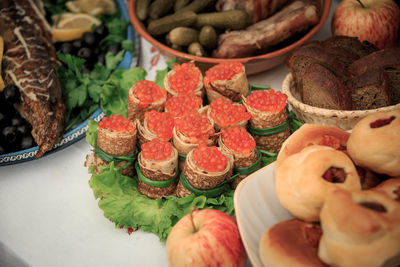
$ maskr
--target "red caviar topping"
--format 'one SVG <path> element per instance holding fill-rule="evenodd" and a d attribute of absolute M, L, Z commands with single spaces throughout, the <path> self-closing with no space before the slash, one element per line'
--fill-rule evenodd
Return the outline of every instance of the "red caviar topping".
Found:
<path fill-rule="evenodd" d="M 220 97 L 210 103 L 210 107 L 211 109 L 210 113 L 210 117 L 216 121 L 216 122 L 221 128 L 234 125 L 242 121 L 247 121 L 252 117 L 246 110 L 244 106 L 240 105 L 234 105 L 223 97 Z"/>
<path fill-rule="evenodd" d="M 168 140 L 173 137 L 172 136 L 172 132 L 174 125 L 174 120 L 170 113 L 164 112 L 159 112 L 155 110 L 150 110 L 152 111 L 145 112 L 145 113 L 144 117 L 147 123 L 148 128 L 156 133 L 159 138 L 164 138 Z"/>
<path fill-rule="evenodd" d="M 212 67 L 205 72 L 205 76 L 204 81 L 206 83 L 210 83 L 217 80 L 227 80 L 232 79 L 235 75 L 239 73 L 243 70 L 243 66 L 242 63 L 238 62 L 222 62 Z"/>
<path fill-rule="evenodd" d="M 286 100 L 288 99 L 287 95 L 273 89 L 270 89 L 267 91 L 258 90 L 260 91 L 254 91 L 247 97 L 246 102 L 248 106 L 261 111 L 279 112 L 280 111 L 286 106 Z"/>
<path fill-rule="evenodd" d="M 224 171 L 226 167 L 228 162 L 228 161 L 227 157 L 215 146 L 211 146 L 209 147 L 204 144 L 199 144 L 193 151 L 193 159 L 198 166 L 210 172 Z"/>
<path fill-rule="evenodd" d="M 215 133 L 212 125 L 209 121 L 206 114 L 191 113 L 184 116 L 176 118 L 175 123 L 176 130 L 183 133 L 190 138 L 190 143 L 198 143 L 203 142 Z"/>
<path fill-rule="evenodd" d="M 170 76 L 169 81 L 172 90 L 180 94 L 185 94 L 192 93 L 196 90 L 196 86 L 199 82 L 200 70 L 192 63 L 184 63 L 180 65 L 173 65 L 174 74 Z"/>
<path fill-rule="evenodd" d="M 391 123 L 395 118 L 395 116 L 390 116 L 389 118 L 379 119 L 375 121 L 370 123 L 370 127 L 373 128 L 377 128 L 382 127 Z"/>
<path fill-rule="evenodd" d="M 139 107 L 144 108 L 146 107 L 150 104 L 166 96 L 166 91 L 162 89 L 156 84 L 152 81 L 145 80 L 143 81 L 137 81 L 135 85 L 133 93 L 134 93 L 139 100 L 140 102 Z"/>
<path fill-rule="evenodd" d="M 142 155 L 143 158 L 146 159 L 158 161 L 163 161 L 169 158 L 172 154 L 172 147 L 171 143 L 165 140 L 158 138 L 156 138 L 141 145 Z"/>
<path fill-rule="evenodd" d="M 226 147 L 227 147 L 237 153 L 239 153 L 246 156 L 250 154 L 252 150 L 256 147 L 256 142 L 246 130 L 244 127 L 234 126 L 232 127 L 228 127 L 221 130 L 222 138 Z"/>
<path fill-rule="evenodd" d="M 182 116 L 187 113 L 189 113 L 195 111 L 200 107 L 202 103 L 202 99 L 194 94 L 188 94 L 186 95 L 179 95 L 168 98 L 165 104 L 165 109 L 174 117 L 178 117 Z"/>
<path fill-rule="evenodd" d="M 119 115 L 111 114 L 110 117 L 105 117 L 98 123 L 98 127 L 112 130 L 118 132 L 133 132 L 135 131 L 135 127 L 131 124 L 131 121 L 123 116 L 124 115 Z"/>

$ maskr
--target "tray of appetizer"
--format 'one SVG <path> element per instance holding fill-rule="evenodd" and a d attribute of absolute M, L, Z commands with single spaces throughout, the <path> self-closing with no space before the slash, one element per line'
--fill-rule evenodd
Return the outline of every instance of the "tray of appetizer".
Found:
<path fill-rule="evenodd" d="M 133 28 L 129 23 L 129 16 L 124 0 L 103 0 L 94 5 L 89 1 L 62 1 L 58 4 L 54 4 L 50 1 L 2 1 L 0 8 L 0 48 L 3 61 L 3 72 L 1 76 L 0 99 L 1 103 L 0 166 L 18 163 L 39 158 L 58 151 L 83 138 L 88 128 L 88 119 L 100 119 L 104 114 L 101 107 L 108 104 L 103 101 L 107 83 L 117 69 L 128 69 L 137 64 L 138 51 L 135 47 L 135 34 Z"/>

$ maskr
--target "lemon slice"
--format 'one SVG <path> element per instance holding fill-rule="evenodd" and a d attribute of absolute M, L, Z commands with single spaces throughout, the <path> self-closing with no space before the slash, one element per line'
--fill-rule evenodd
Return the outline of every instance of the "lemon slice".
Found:
<path fill-rule="evenodd" d="M 3 80 L 1 71 L 2 69 L 1 65 L 2 61 L 3 54 L 4 48 L 4 41 L 2 37 L 0 35 L 0 92 L 4 89 L 5 85 Z"/>
<path fill-rule="evenodd" d="M 84 12 L 88 13 L 92 15 L 102 15 L 100 14 L 110 15 L 114 14 L 117 10 L 115 3 L 113 0 L 75 0 L 73 1 L 69 1 L 65 4 L 68 9 L 72 12 Z"/>
<path fill-rule="evenodd" d="M 89 14 L 83 13 L 68 13 L 62 15 L 57 23 L 55 28 L 52 29 L 52 34 L 54 41 L 64 42 L 73 40 L 81 38 L 84 33 L 92 30 L 93 25 L 97 26 L 101 24 L 101 21 L 95 17 Z"/>

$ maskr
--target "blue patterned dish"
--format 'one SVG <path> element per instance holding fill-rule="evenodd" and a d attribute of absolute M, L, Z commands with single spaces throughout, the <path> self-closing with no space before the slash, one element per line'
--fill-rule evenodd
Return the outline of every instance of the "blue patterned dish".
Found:
<path fill-rule="evenodd" d="M 104 114 L 100 107 L 85 121 L 80 124 L 73 129 L 64 134 L 61 141 L 52 148 L 52 149 L 43 155 L 45 156 L 58 151 L 76 142 L 85 137 L 85 135 L 88 129 L 88 119 L 94 119 L 95 121 L 99 121 L 103 118 Z M 0 166 L 9 165 L 23 162 L 31 160 L 34 160 L 39 148 L 40 147 L 36 146 L 31 148 L 11 153 L 5 154 L 0 155 Z M 138 49 L 135 44 L 135 31 L 130 23 L 127 30 L 127 39 L 132 40 L 135 46 L 135 55 L 133 55 L 129 52 L 126 52 L 123 59 L 120 63 L 118 67 L 119 68 L 129 69 L 130 68 L 137 65 Z M 121 12 L 121 16 L 123 20 L 130 21 L 129 16 L 126 4 L 124 0 L 115 0 L 118 7 Z"/>

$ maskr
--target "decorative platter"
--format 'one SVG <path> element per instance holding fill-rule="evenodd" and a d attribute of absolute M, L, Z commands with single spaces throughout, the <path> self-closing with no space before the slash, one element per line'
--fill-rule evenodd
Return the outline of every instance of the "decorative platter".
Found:
<path fill-rule="evenodd" d="M 282 207 L 276 195 L 274 181 L 274 175 L 275 163 L 272 163 L 250 175 L 237 186 L 234 195 L 234 205 L 236 218 L 243 243 L 252 266 L 259 267 L 263 266 L 259 257 L 259 243 L 262 235 L 267 228 L 281 221 L 289 219 L 294 217 L 286 210 Z"/>
<path fill-rule="evenodd" d="M 93 118 L 96 122 L 103 118 L 104 114 L 100 108 L 99 108 L 89 116 L 89 118 L 78 125 L 64 134 L 60 142 L 54 146 L 51 150 L 44 154 L 44 156 L 48 155 L 63 149 L 85 137 L 85 135 L 88 129 L 88 120 Z M 39 148 L 38 146 L 37 146 L 15 152 L 0 155 L 0 166 L 15 164 L 31 160 L 34 160 Z M 136 34 L 131 24 L 129 24 L 127 30 L 127 39 L 132 41 L 135 47 L 135 53 L 134 55 L 128 51 L 126 51 L 122 60 L 119 64 L 118 68 L 128 69 L 137 65 L 138 60 L 138 56 L 139 50 Z M 126 21 L 130 21 L 126 3 L 124 0 L 114 0 L 117 6 L 121 13 L 121 19 Z"/>

